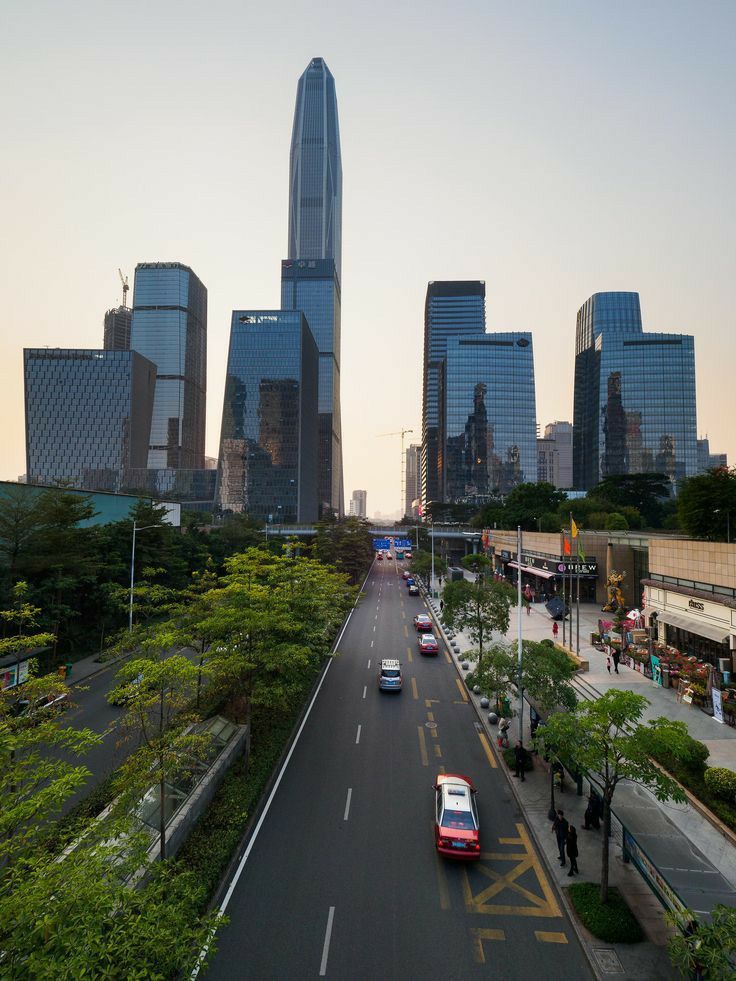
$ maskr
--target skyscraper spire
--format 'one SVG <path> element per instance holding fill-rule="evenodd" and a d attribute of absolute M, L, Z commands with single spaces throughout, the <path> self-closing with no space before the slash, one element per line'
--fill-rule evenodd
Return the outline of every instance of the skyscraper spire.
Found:
<path fill-rule="evenodd" d="M 341 240 L 342 172 L 337 104 L 334 78 L 323 59 L 319 57 L 313 59 L 300 78 L 298 84 L 290 154 L 289 229 L 288 257 L 292 259 L 334 259 L 339 280 L 341 276 Z"/>

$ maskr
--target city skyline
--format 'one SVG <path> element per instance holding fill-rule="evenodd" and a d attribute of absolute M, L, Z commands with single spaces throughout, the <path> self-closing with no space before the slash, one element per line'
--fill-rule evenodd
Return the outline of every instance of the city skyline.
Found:
<path fill-rule="evenodd" d="M 118 37 L 139 47 L 137 58 L 109 73 L 103 53 L 116 23 L 108 12 L 82 2 L 78 27 L 71 33 L 62 11 L 46 3 L 45 30 L 38 34 L 38 13 L 12 3 L 0 15 L 7 47 L 0 73 L 7 91 L 20 93 L 1 110 L 9 144 L 1 168 L 9 188 L 2 259 L 5 449 L 1 476 L 13 480 L 24 470 L 22 346 L 99 348 L 103 313 L 121 302 L 117 267 L 130 276 L 137 262 L 179 260 L 196 270 L 210 291 L 206 453 L 217 453 L 230 312 L 245 301 L 252 310 L 278 306 L 280 262 L 287 250 L 283 217 L 288 181 L 288 141 L 295 78 L 317 53 L 329 64 L 340 90 L 342 152 L 348 192 L 342 217 L 347 331 L 342 350 L 345 486 L 366 487 L 375 511 L 395 511 L 400 487 L 399 444 L 372 438 L 383 432 L 420 427 L 422 307 L 428 281 L 479 278 L 487 283 L 487 331 L 530 331 L 534 334 L 538 425 L 572 417 L 575 313 L 596 291 L 635 290 L 643 297 L 646 331 L 695 335 L 699 436 L 709 435 L 711 447 L 736 459 L 728 369 L 736 359 L 729 290 L 734 221 L 727 162 L 733 157 L 734 129 L 724 125 L 734 86 L 727 41 L 736 25 L 732 8 L 714 4 L 706 23 L 694 9 L 669 9 L 662 38 L 662 5 L 597 12 L 577 4 L 556 15 L 540 3 L 515 12 L 465 3 L 448 15 L 432 9 L 419 26 L 409 12 L 393 12 L 391 37 L 379 27 L 388 7 L 356 37 L 357 7 L 296 19 L 299 34 L 232 66 L 243 33 L 282 37 L 276 13 L 247 13 L 226 2 L 205 44 L 209 57 L 191 72 L 203 41 L 191 6 L 171 33 L 167 3 L 148 14 L 144 33 L 135 10 Z M 577 55 L 595 47 L 598 59 L 594 78 Z M 450 24 L 464 40 L 454 53 L 442 41 Z M 120 139 L 118 117 L 122 108 L 135 122 Z M 167 98 L 172 85 L 182 87 L 181 101 Z M 697 37 L 699 59 L 692 61 L 692 37 Z M 194 125 L 203 139 L 184 138 Z"/>

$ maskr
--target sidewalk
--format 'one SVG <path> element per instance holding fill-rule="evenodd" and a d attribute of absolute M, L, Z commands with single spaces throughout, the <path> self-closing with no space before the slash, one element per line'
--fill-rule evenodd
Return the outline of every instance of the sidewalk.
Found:
<path fill-rule="evenodd" d="M 718 901 L 736 905 L 736 848 L 692 806 L 658 802 L 649 792 L 633 784 L 622 784 L 615 793 L 614 810 L 681 895 L 694 909 L 710 908 Z M 635 911 L 649 941 L 633 945 L 607 945 L 589 935 L 578 922 L 579 932 L 601 976 L 612 974 L 623 978 L 670 979 L 677 977 L 664 948 L 670 931 L 664 921 L 662 906 L 634 865 L 622 862 L 621 825 L 616 819 L 611 850 L 610 879 Z M 596 627 L 600 611 L 589 606 L 580 610 L 580 654 L 590 662 L 590 671 L 576 677 L 578 697 L 595 698 L 610 688 L 619 687 L 639 692 L 650 700 L 644 719 L 665 715 L 684 720 L 693 736 L 707 744 L 714 764 L 734 765 L 736 758 L 736 731 L 713 721 L 701 711 L 676 703 L 673 691 L 660 688 L 640 673 L 621 665 L 619 675 L 607 673 L 605 656 L 584 641 Z M 556 843 L 548 816 L 550 804 L 550 771 L 541 759 L 534 757 L 534 769 L 524 782 L 509 780 L 548 865 L 549 873 L 563 889 L 572 881 L 558 863 Z M 556 794 L 555 806 L 563 809 L 568 820 L 578 828 L 580 880 L 600 882 L 601 831 L 583 829 L 588 783 L 580 797 L 568 778 L 564 794 Z M 536 604 L 522 616 L 522 638 L 536 641 L 552 637 L 552 623 L 543 604 Z M 502 767 L 506 766 L 495 745 L 496 727 L 488 724 L 488 710 L 480 709 L 478 696 L 471 695 Z M 459 647 L 453 655 L 459 667 L 462 653 L 472 645 L 462 631 L 449 640 Z M 517 622 L 514 610 L 506 640 L 517 641 Z M 531 742 L 528 713 L 524 713 L 523 736 L 526 746 Z M 519 719 L 515 717 L 511 732 L 516 739 Z M 428 602 L 439 617 L 439 600 Z"/>

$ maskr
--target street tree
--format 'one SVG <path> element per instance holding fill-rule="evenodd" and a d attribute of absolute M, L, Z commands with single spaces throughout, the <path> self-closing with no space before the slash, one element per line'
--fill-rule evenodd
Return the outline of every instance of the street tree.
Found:
<path fill-rule="evenodd" d="M 90 774 L 86 767 L 71 761 L 101 742 L 101 737 L 88 729 L 77 730 L 70 726 L 61 726 L 58 713 L 50 703 L 63 696 L 68 702 L 71 691 L 57 674 L 39 677 L 30 677 L 21 688 L 8 688 L 0 691 L 0 834 L 0 881 L 3 871 L 32 855 L 49 819 L 55 816 L 69 797 L 85 783 Z"/>
<path fill-rule="evenodd" d="M 661 473 L 642 473 L 614 475 L 607 477 L 588 492 L 588 499 L 598 501 L 604 506 L 599 509 L 608 512 L 620 512 L 621 507 L 633 507 L 640 513 L 647 527 L 654 528 L 660 527 L 665 510 L 665 504 L 670 497 L 672 486 L 667 476 Z"/>
<path fill-rule="evenodd" d="M 433 565 L 431 551 L 413 551 L 410 568 L 413 575 L 422 579 L 425 583 L 429 584 Z M 436 576 L 444 575 L 447 570 L 447 562 L 440 556 L 435 554 L 434 563 L 434 570 Z"/>
<path fill-rule="evenodd" d="M 171 654 L 177 638 L 170 624 L 162 624 L 153 629 L 143 643 L 145 656 L 126 662 L 117 673 L 117 685 L 110 693 L 109 700 L 124 704 L 125 710 L 119 726 L 123 740 L 137 740 L 141 745 L 137 752 L 130 756 L 121 769 L 119 780 L 122 807 L 129 807 L 153 786 L 157 786 L 160 854 L 161 860 L 166 859 L 167 785 L 193 772 L 209 750 L 210 741 L 207 736 L 187 729 L 198 717 L 188 710 L 197 682 L 198 668 L 181 654 Z"/>
<path fill-rule="evenodd" d="M 577 669 L 567 654 L 550 643 L 527 641 L 522 641 L 522 682 L 524 690 L 539 708 L 547 711 L 560 707 L 567 709 L 574 709 L 577 700 L 570 682 Z"/>
<path fill-rule="evenodd" d="M 467 631 L 478 654 L 478 665 L 482 665 L 484 650 L 494 632 L 505 634 L 509 625 L 511 607 L 516 601 L 515 591 L 509 584 L 501 582 L 481 582 L 471 583 L 464 579 L 459 581 L 448 583 L 443 591 L 443 620 L 454 629 Z"/>
<path fill-rule="evenodd" d="M 736 974 L 736 908 L 719 904 L 712 909 L 710 921 L 700 921 L 694 912 L 689 910 L 679 914 L 666 912 L 665 917 L 669 924 L 679 931 L 667 941 L 668 954 L 673 965 L 685 978 L 701 977 L 713 981 L 732 981 Z"/>
<path fill-rule="evenodd" d="M 370 524 L 364 519 L 352 516 L 343 519 L 327 518 L 317 523 L 313 549 L 313 555 L 324 564 L 334 566 L 338 571 L 347 575 L 350 582 L 356 585 L 364 578 L 373 560 L 374 552 Z"/>
<path fill-rule="evenodd" d="M 537 732 L 536 741 L 547 753 L 573 762 L 602 788 L 604 825 L 601 867 L 601 903 L 608 902 L 611 807 L 616 789 L 622 781 L 630 781 L 646 787 L 661 801 L 671 800 L 684 803 L 685 795 L 679 785 L 652 761 L 651 754 L 665 749 L 676 756 L 687 753 L 688 730 L 684 723 L 661 717 L 644 724 L 640 721 L 648 702 L 645 697 L 629 691 L 613 689 L 607 692 L 596 700 L 579 702 L 573 711 L 553 714 Z"/>
<path fill-rule="evenodd" d="M 490 643 L 486 648 L 482 660 L 479 659 L 479 652 L 476 648 L 468 650 L 465 655 L 471 662 L 478 662 L 473 672 L 473 684 L 480 686 L 482 691 L 492 697 L 493 703 L 499 706 L 507 699 L 518 678 L 517 659 L 516 654 L 507 643 L 500 641 Z"/>
<path fill-rule="evenodd" d="M 736 467 L 728 469 L 724 467 L 714 469 L 683 481 L 677 500 L 677 510 L 680 525 L 686 533 L 696 538 L 712 541 L 736 541 Z"/>

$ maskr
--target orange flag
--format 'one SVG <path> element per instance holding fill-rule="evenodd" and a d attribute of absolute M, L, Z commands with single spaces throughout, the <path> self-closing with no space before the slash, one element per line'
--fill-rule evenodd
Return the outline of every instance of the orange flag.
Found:
<path fill-rule="evenodd" d="M 563 555 L 571 555 L 571 547 L 570 542 L 563 533 Z"/>

